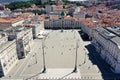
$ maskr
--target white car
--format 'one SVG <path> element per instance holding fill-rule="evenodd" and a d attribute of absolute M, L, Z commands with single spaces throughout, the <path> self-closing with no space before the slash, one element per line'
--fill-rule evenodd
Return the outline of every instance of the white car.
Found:
<path fill-rule="evenodd" d="M 42 39 L 46 36 L 41 35 L 43 34 L 38 34 L 37 38 L 40 39 Z"/>

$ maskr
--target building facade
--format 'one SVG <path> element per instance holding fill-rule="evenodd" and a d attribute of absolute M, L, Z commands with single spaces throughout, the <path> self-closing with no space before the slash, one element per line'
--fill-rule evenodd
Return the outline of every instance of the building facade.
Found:
<path fill-rule="evenodd" d="M 48 14 L 53 11 L 53 6 L 51 5 L 46 5 L 45 8 L 46 13 Z"/>
<path fill-rule="evenodd" d="M 19 59 L 24 58 L 31 52 L 33 44 L 33 39 L 32 28 L 24 28 L 21 30 L 16 30 L 17 46 L 18 56 Z"/>
<path fill-rule="evenodd" d="M 13 27 L 12 30 L 7 31 L 8 36 L 8 40 L 10 41 L 14 39 L 16 39 L 17 47 L 17 51 L 18 57 L 19 59 L 24 58 L 31 52 L 33 44 L 33 39 L 32 28 L 20 26 L 16 26 L 18 27 Z"/>
<path fill-rule="evenodd" d="M 15 27 L 19 25 L 23 25 L 22 24 L 24 21 L 24 19 L 19 17 L 2 17 L 4 18 L 0 18 L 0 26 L 6 27 L 10 28 L 8 27 Z"/>
<path fill-rule="evenodd" d="M 3 76 L 7 75 L 9 72 L 17 62 L 18 60 L 16 49 L 16 42 L 14 39 L 13 41 L 9 41 L 0 45 L 0 75 Z"/>
<path fill-rule="evenodd" d="M 81 27 L 81 25 L 80 21 L 77 21 L 73 19 L 53 19 L 51 20 L 45 21 L 45 28 L 48 29 L 62 29 L 60 28 L 67 29 L 76 29 Z"/>
<path fill-rule="evenodd" d="M 104 28 L 97 28 L 99 29 L 95 29 L 93 32 L 93 36 L 92 43 L 95 47 L 96 49 L 96 51 L 98 51 L 100 55 L 111 67 L 110 67 L 113 72 L 116 73 L 120 73 L 120 53 L 119 55 L 120 51 L 120 35 L 119 36 L 115 34 L 111 31 L 108 30 Z M 119 28 L 117 33 L 120 34 L 120 32 Z"/>
<path fill-rule="evenodd" d="M 5 33 L 1 32 L 0 33 L 0 45 L 8 41 L 8 37 Z"/>
<path fill-rule="evenodd" d="M 33 39 L 34 38 L 36 38 L 40 32 L 44 30 L 44 21 L 42 20 L 37 19 L 39 18 L 34 18 L 31 20 L 25 20 L 24 25 L 24 26 L 32 28 Z"/>

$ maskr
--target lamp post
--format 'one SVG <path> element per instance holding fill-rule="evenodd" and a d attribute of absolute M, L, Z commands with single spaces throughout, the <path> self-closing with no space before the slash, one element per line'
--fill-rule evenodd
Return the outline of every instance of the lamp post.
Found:
<path fill-rule="evenodd" d="M 44 43 L 46 38 L 47 37 L 45 37 L 42 42 L 42 46 L 43 54 L 43 69 L 42 73 L 45 73 L 46 71 L 45 58 L 44 47 L 45 49 L 45 43 Z"/>
<path fill-rule="evenodd" d="M 62 33 L 63 31 L 63 22 L 65 14 L 63 10 L 61 13 L 62 24 L 61 31 Z"/>
<path fill-rule="evenodd" d="M 76 50 L 75 61 L 75 66 L 73 72 L 74 73 L 78 72 L 77 71 L 77 54 L 78 50 L 77 52 L 78 48 L 78 40 L 76 43 Z"/>
<path fill-rule="evenodd" d="M 61 32 L 63 32 L 63 18 L 62 21 Z"/>
<path fill-rule="evenodd" d="M 87 54 L 86 49 L 84 49 L 85 53 L 84 63 L 86 63 L 86 58 Z"/>
<path fill-rule="evenodd" d="M 35 52 L 35 62 L 37 65 L 37 57 Z"/>

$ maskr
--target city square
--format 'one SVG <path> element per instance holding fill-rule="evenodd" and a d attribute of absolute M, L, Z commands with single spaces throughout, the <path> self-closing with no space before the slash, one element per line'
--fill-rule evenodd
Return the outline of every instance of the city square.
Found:
<path fill-rule="evenodd" d="M 1 0 L 0 3 L 0 80 L 120 80 L 120 0 Z"/>
<path fill-rule="evenodd" d="M 47 34 L 45 41 L 44 42 L 45 49 L 44 47 L 45 61 L 46 72 L 41 74 L 43 67 L 43 52 L 42 47 L 43 39 L 35 39 L 34 42 L 34 48 L 33 48 L 31 53 L 27 57 L 26 59 L 23 59 L 20 61 L 18 63 L 10 72 L 6 77 L 3 77 L 3 79 L 11 78 L 12 79 L 32 79 L 36 78 L 41 79 L 43 75 L 44 79 L 46 79 L 51 75 L 44 77 L 45 74 L 49 75 L 47 73 L 47 69 L 50 75 L 50 73 L 58 74 L 57 76 L 63 77 L 69 73 L 71 72 L 71 74 L 77 74 L 76 77 L 79 75 L 79 78 L 84 79 L 88 78 L 95 79 L 102 79 L 102 76 L 100 71 L 98 67 L 91 62 L 91 60 L 89 60 L 88 53 L 89 53 L 87 49 L 86 50 L 85 46 L 91 43 L 89 42 L 83 42 L 82 37 L 81 39 L 79 32 L 78 34 L 78 30 L 64 30 L 62 33 L 61 30 L 55 30 L 57 31 L 52 30 L 48 30 L 49 32 L 48 36 Z M 73 71 L 75 66 L 76 50 L 76 45 L 78 45 L 77 58 L 77 72 L 74 73 Z M 67 79 L 76 79 L 75 77 L 71 78 L 70 74 L 69 76 L 68 74 L 69 78 Z M 60 73 L 63 69 L 62 75 L 60 76 L 59 73 L 60 70 Z M 50 79 L 57 79 L 57 78 L 55 75 L 54 77 Z M 68 68 L 68 73 L 66 72 L 64 72 L 64 70 L 67 70 Z M 53 72 L 52 70 L 53 68 Z M 55 69 L 57 70 L 54 70 Z"/>

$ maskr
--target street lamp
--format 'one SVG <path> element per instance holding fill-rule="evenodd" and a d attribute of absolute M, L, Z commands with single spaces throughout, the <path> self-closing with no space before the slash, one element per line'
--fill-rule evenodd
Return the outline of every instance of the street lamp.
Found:
<path fill-rule="evenodd" d="M 37 65 L 37 57 L 35 52 L 35 62 Z"/>
<path fill-rule="evenodd" d="M 85 53 L 84 63 L 86 63 L 86 58 L 87 54 L 86 49 L 84 49 Z"/>
<path fill-rule="evenodd" d="M 73 72 L 74 73 L 78 72 L 77 71 L 77 54 L 78 50 L 77 52 L 78 48 L 78 40 L 76 43 L 76 51 L 75 62 L 75 66 Z"/>
<path fill-rule="evenodd" d="M 63 32 L 63 18 L 62 21 L 61 32 Z"/>
<path fill-rule="evenodd" d="M 47 37 L 45 37 L 42 42 L 42 46 L 43 54 L 43 69 L 42 73 L 45 73 L 46 72 L 45 59 L 45 52 L 44 54 L 45 43 L 44 43 L 46 38 Z"/>
<path fill-rule="evenodd" d="M 63 32 L 63 22 L 65 14 L 63 10 L 61 13 L 62 24 L 61 28 L 61 32 Z"/>

